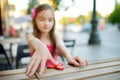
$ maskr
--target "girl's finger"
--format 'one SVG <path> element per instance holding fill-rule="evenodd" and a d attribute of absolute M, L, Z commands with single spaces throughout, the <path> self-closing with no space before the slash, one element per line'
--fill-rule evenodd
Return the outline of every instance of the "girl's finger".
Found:
<path fill-rule="evenodd" d="M 39 75 L 42 75 L 45 69 L 46 60 L 42 60 L 41 63 L 39 73 Z"/>
<path fill-rule="evenodd" d="M 74 58 L 79 64 L 79 65 L 83 62 L 81 58 L 80 57 L 76 57 Z"/>
<path fill-rule="evenodd" d="M 69 60 L 68 64 L 75 66 L 79 66 L 79 63 L 75 60 L 73 58 Z"/>
<path fill-rule="evenodd" d="M 36 60 L 36 61 L 33 66 L 29 75 L 29 76 L 33 76 L 38 67 L 39 63 L 40 63 L 39 60 Z"/>
<path fill-rule="evenodd" d="M 86 65 L 86 61 L 81 59 L 80 57 L 75 57 L 75 59 L 79 64 L 79 66 L 85 66 Z"/>
<path fill-rule="evenodd" d="M 35 59 L 32 59 L 32 57 L 28 64 L 26 72 L 26 75 L 29 75 L 31 71 L 32 66 L 34 65 Z"/>
<path fill-rule="evenodd" d="M 58 64 L 50 55 L 50 59 L 49 59 L 53 64 L 54 65 L 58 65 Z"/>

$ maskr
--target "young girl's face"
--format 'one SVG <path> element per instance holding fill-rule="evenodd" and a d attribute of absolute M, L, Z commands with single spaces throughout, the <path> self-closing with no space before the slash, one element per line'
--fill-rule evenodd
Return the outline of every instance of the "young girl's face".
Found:
<path fill-rule="evenodd" d="M 52 28 L 54 24 L 54 17 L 51 11 L 49 10 L 44 10 L 40 12 L 39 12 L 36 17 L 36 21 L 37 27 L 41 33 L 46 33 L 50 32 L 50 31 Z"/>

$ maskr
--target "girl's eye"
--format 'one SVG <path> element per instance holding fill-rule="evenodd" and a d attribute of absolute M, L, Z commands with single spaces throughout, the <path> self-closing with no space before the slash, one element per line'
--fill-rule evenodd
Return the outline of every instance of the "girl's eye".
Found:
<path fill-rule="evenodd" d="M 53 19 L 49 19 L 50 22 L 54 20 Z"/>
<path fill-rule="evenodd" d="M 43 18 L 39 18 L 40 21 L 44 21 L 48 19 Z M 48 21 L 51 22 L 54 20 L 51 18 L 49 18 Z"/>
<path fill-rule="evenodd" d="M 42 18 L 38 19 L 41 21 L 44 21 L 44 19 Z"/>

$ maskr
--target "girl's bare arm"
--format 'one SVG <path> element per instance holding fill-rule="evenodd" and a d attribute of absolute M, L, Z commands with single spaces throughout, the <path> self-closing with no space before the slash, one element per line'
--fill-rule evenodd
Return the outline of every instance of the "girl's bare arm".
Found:
<path fill-rule="evenodd" d="M 27 37 L 27 41 L 29 45 L 31 50 L 33 51 L 34 49 L 34 53 L 31 58 L 28 64 L 26 71 L 26 75 L 29 76 L 33 76 L 37 69 L 39 65 L 40 64 L 41 64 L 40 67 L 39 71 L 39 75 L 42 75 L 44 71 L 45 67 L 46 60 L 48 59 L 55 65 L 56 65 L 58 64 L 54 61 L 47 48 L 39 39 L 34 37 L 32 34 L 28 34 Z"/>
<path fill-rule="evenodd" d="M 87 64 L 86 60 L 82 60 L 80 56 L 72 56 L 66 46 L 65 46 L 61 36 L 59 35 L 61 34 L 57 34 L 56 37 L 57 51 L 58 49 L 59 54 L 60 54 L 65 57 L 69 65 L 70 64 L 71 64 L 75 66 L 83 66 Z"/>

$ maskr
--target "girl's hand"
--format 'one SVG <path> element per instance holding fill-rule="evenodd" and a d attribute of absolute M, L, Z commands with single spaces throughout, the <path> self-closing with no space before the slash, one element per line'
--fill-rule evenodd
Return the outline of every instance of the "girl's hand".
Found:
<path fill-rule="evenodd" d="M 76 57 L 70 58 L 67 59 L 68 63 L 68 64 L 79 67 L 80 66 L 86 66 L 88 64 L 87 60 L 83 60 L 78 56 L 74 56 Z"/>
<path fill-rule="evenodd" d="M 29 62 L 26 70 L 26 75 L 30 77 L 33 76 L 39 66 L 39 75 L 42 75 L 45 69 L 45 65 L 48 58 L 54 65 L 58 65 L 57 64 L 52 57 L 51 54 L 45 51 L 40 51 L 39 47 L 38 49 L 36 49 Z M 40 63 L 40 67 L 39 65 Z"/>

